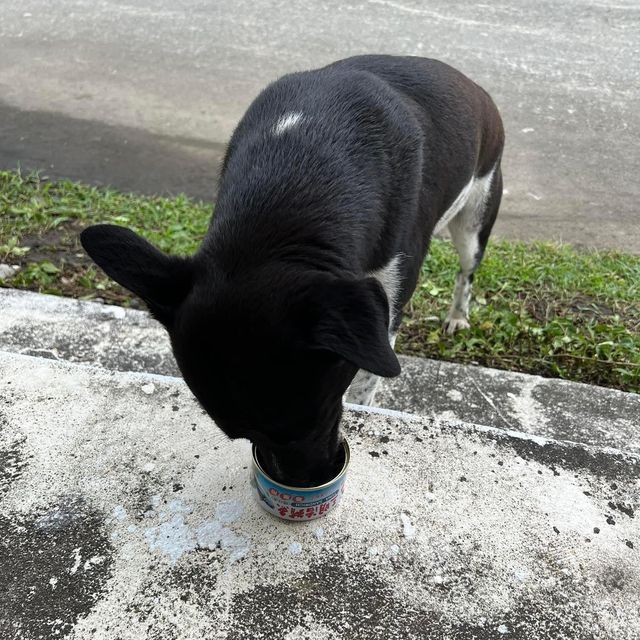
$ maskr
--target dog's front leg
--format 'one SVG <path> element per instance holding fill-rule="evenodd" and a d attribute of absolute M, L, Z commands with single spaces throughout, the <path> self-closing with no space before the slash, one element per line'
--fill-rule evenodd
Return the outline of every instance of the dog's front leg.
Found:
<path fill-rule="evenodd" d="M 364 370 L 359 370 L 345 395 L 345 401 L 349 403 L 368 406 L 372 406 L 377 388 L 381 377 Z"/>
<path fill-rule="evenodd" d="M 374 405 L 375 395 L 380 382 L 381 377 L 361 369 L 359 370 L 344 396 L 344 401 L 352 404 L 356 404 L 366 406 L 370 406 Z M 394 349 L 397 333 L 389 334 L 389 342 Z"/>

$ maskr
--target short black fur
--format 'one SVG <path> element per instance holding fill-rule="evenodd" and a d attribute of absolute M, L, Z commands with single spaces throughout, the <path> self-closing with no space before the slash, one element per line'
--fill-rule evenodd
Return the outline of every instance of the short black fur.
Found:
<path fill-rule="evenodd" d="M 141 297 L 169 331 L 176 358 L 188 385 L 206 410 L 230 438 L 245 437 L 256 443 L 269 473 L 288 484 L 307 485 L 325 481 L 338 453 L 342 397 L 359 368 L 384 376 L 398 375 L 400 367 L 387 338 L 400 322 L 402 309 L 411 296 L 436 222 L 471 178 L 487 174 L 499 164 L 504 139 L 500 118 L 488 94 L 460 73 L 438 61 L 411 57 L 363 56 L 340 61 L 318 70 L 287 75 L 266 88 L 251 105 L 232 136 L 223 164 L 215 216 L 197 254 L 187 259 L 168 257 L 131 232 L 103 224 L 83 231 L 82 245 L 107 274 Z M 395 306 L 391 310 L 383 286 L 369 275 L 402 255 Z"/>

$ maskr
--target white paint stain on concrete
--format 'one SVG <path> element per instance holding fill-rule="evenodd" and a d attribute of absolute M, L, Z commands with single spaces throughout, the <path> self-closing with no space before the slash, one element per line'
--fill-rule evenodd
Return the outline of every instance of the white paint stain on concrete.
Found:
<path fill-rule="evenodd" d="M 155 389 L 155 385 L 153 383 L 149 383 L 142 386 L 141 389 L 145 394 L 150 395 L 154 393 Z"/>
<path fill-rule="evenodd" d="M 167 506 L 167 510 L 171 513 L 192 513 L 193 509 L 182 501 L 177 499 L 170 501 Z"/>
<path fill-rule="evenodd" d="M 196 531 L 196 538 L 198 546 L 205 549 L 214 550 L 219 547 L 229 553 L 229 559 L 231 563 L 245 557 L 251 548 L 247 539 L 239 535 L 229 528 L 224 526 L 220 520 L 213 520 L 202 523 Z"/>
<path fill-rule="evenodd" d="M 199 547 L 206 549 L 215 550 L 222 537 L 222 531 L 223 527 L 219 521 L 211 520 L 201 524 L 196 531 L 196 539 Z"/>
<path fill-rule="evenodd" d="M 69 568 L 69 572 L 72 576 L 76 573 L 80 566 L 82 561 L 81 548 L 74 548 L 72 553 L 74 554 L 74 563 L 70 569 Z"/>
<path fill-rule="evenodd" d="M 509 629 L 505 624 L 501 624 L 497 629 L 498 633 L 505 635 L 509 633 Z"/>
<path fill-rule="evenodd" d="M 177 514 L 167 522 L 162 523 L 158 526 L 149 528 L 145 531 L 144 536 L 150 549 L 158 551 L 165 555 L 175 564 L 184 553 L 195 549 L 196 545 L 196 540 L 194 535 L 190 528 L 185 524 L 183 515 Z"/>
<path fill-rule="evenodd" d="M 112 513 L 112 517 L 119 521 L 124 521 L 127 517 L 127 513 L 125 509 L 122 505 L 118 505 L 113 509 Z"/>
<path fill-rule="evenodd" d="M 227 523 L 233 522 L 239 518 L 243 511 L 243 504 L 238 500 L 228 500 L 218 504 L 216 508 L 216 517 L 220 522 Z"/>
<path fill-rule="evenodd" d="M 408 515 L 403 512 L 400 516 L 403 528 L 403 536 L 408 540 L 414 539 L 416 530 Z"/>
<path fill-rule="evenodd" d="M 100 564 L 105 561 L 105 556 L 100 555 L 96 555 L 91 557 L 85 562 L 83 567 L 84 571 L 89 571 L 95 566 Z"/>
<path fill-rule="evenodd" d="M 455 402 L 460 402 L 463 398 L 462 394 L 459 390 L 455 389 L 451 389 L 446 394 L 449 399 Z"/>
<path fill-rule="evenodd" d="M 288 549 L 291 555 L 299 555 L 302 551 L 302 545 L 298 542 L 293 542 L 289 545 Z"/>
<path fill-rule="evenodd" d="M 234 562 L 244 557 L 249 553 L 250 545 L 247 539 L 226 526 L 241 516 L 243 508 L 238 500 L 231 500 L 220 503 L 216 509 L 216 518 L 202 522 L 195 529 L 185 521 L 185 517 L 192 513 L 193 509 L 181 500 L 173 500 L 163 509 L 157 510 L 154 515 L 160 520 L 160 524 L 145 529 L 144 536 L 150 549 L 158 551 L 167 557 L 174 564 L 185 554 L 197 548 L 212 550 L 220 548 L 229 554 L 229 561 Z M 156 509 L 162 502 L 159 496 L 154 496 L 151 501 Z"/>
<path fill-rule="evenodd" d="M 127 316 L 124 308 L 115 306 L 108 306 L 104 308 L 104 312 L 112 316 L 116 319 L 123 319 Z"/>
<path fill-rule="evenodd" d="M 533 396 L 533 392 L 538 385 L 538 380 L 535 378 L 525 380 L 520 390 L 519 394 L 508 393 L 507 397 L 512 410 L 512 414 L 515 415 L 520 430 L 530 433 L 538 433 L 543 432 L 549 421 L 545 415 L 544 408 Z"/>

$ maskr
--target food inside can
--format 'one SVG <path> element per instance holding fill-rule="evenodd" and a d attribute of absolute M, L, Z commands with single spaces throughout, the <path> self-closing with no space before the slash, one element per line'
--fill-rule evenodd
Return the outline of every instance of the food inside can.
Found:
<path fill-rule="evenodd" d="M 284 485 L 270 478 L 261 466 L 257 449 L 254 444 L 252 450 L 252 485 L 259 503 L 266 511 L 279 518 L 292 521 L 309 521 L 322 517 L 337 507 L 344 492 L 346 475 L 350 459 L 350 453 L 348 443 L 344 439 L 342 443 L 343 455 L 343 463 L 334 478 L 321 486 L 298 488 Z"/>

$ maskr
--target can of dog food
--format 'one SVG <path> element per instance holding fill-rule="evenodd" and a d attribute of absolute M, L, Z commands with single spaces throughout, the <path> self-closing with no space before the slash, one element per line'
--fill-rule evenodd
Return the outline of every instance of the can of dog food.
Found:
<path fill-rule="evenodd" d="M 330 481 L 320 486 L 299 488 L 284 485 L 277 482 L 268 476 L 260 464 L 256 446 L 252 446 L 252 458 L 253 462 L 251 483 L 259 503 L 266 511 L 279 518 L 291 521 L 310 521 L 324 516 L 337 507 L 344 492 L 346 475 L 350 459 L 350 450 L 347 442 L 343 439 L 344 462 L 339 473 Z"/>

